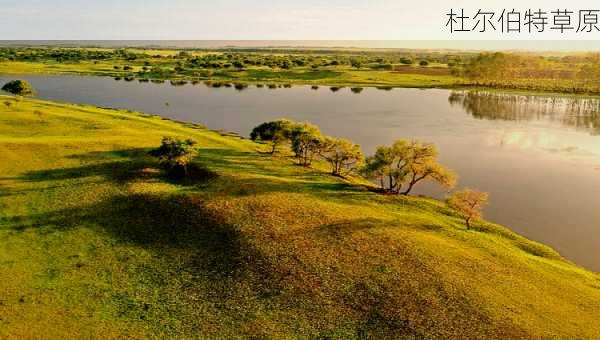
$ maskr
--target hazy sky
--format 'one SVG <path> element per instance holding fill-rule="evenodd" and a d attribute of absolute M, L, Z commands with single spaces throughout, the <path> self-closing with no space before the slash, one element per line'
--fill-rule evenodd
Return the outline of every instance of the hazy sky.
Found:
<path fill-rule="evenodd" d="M 471 13 L 480 9 L 501 12 L 503 8 L 522 10 L 541 7 L 545 10 L 550 11 L 565 7 L 576 12 L 581 9 L 600 9 L 600 3 L 589 0 L 572 0 L 568 2 L 555 0 L 505 0 L 501 2 L 469 0 L 434 0 L 409 2 L 397 0 L 304 0 L 300 1 L 278 0 L 208 0 L 105 0 L 101 1 L 81 0 L 32 0 L 24 1 L 0 0 L 0 21 L 2 25 L 0 36 L 2 40 L 91 39 L 111 39 L 128 40 L 132 39 L 229 40 L 251 39 L 284 40 L 469 40 L 487 41 L 486 45 L 494 44 L 489 41 L 500 39 L 549 40 L 600 40 L 600 32 L 583 35 L 561 35 L 553 31 L 538 35 L 518 34 L 507 35 L 497 34 L 483 35 L 475 33 L 451 34 L 445 26 L 450 9 L 458 10 L 464 8 Z M 586 44 L 578 43 L 580 48 Z M 593 43 L 595 49 L 599 44 Z"/>

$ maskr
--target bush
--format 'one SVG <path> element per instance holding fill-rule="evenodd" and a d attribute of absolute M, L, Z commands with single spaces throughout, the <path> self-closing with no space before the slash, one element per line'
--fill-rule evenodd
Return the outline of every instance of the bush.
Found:
<path fill-rule="evenodd" d="M 163 166 L 170 176 L 175 177 L 187 177 L 189 173 L 188 168 L 189 165 L 198 152 L 195 147 L 196 142 L 190 139 L 182 140 L 171 137 L 163 137 L 160 147 L 151 151 L 149 154 L 159 159 L 160 164 Z"/>
<path fill-rule="evenodd" d="M 404 57 L 400 59 L 400 63 L 407 65 L 410 65 L 414 63 L 414 60 L 410 58 L 406 57 Z"/>
<path fill-rule="evenodd" d="M 5 84 L 2 88 L 2 90 L 15 95 L 19 95 L 24 96 L 36 94 L 33 88 L 29 82 L 25 80 L 14 80 Z"/>
<path fill-rule="evenodd" d="M 419 63 L 419 65 L 425 67 L 423 66 L 428 66 L 429 64 L 430 63 L 426 60 L 421 60 Z"/>

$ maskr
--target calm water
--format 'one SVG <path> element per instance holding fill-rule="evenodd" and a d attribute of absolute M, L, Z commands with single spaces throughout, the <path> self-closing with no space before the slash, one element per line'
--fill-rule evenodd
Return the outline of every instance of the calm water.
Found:
<path fill-rule="evenodd" d="M 460 173 L 460 186 L 474 187 L 491 193 L 491 204 L 486 212 L 486 217 L 530 238 L 550 245 L 575 262 L 600 273 L 600 128 L 599 101 L 591 100 L 454 92 L 443 90 L 396 89 L 390 91 L 366 89 L 358 95 L 345 88 L 335 93 L 323 86 L 317 91 L 304 86 L 285 89 L 250 88 L 240 91 L 230 88 L 208 88 L 202 84 L 173 87 L 169 83 L 161 84 L 116 81 L 110 78 L 57 76 L 23 76 L 40 92 L 38 98 L 108 107 L 124 108 L 158 114 L 175 119 L 204 123 L 211 128 L 235 131 L 247 136 L 252 127 L 264 121 L 284 117 L 299 121 L 309 121 L 319 125 L 325 134 L 348 137 L 361 144 L 367 154 L 372 153 L 377 145 L 388 144 L 397 138 L 418 138 L 435 143 L 441 151 L 441 162 Z M 440 197 L 441 193 L 435 187 L 420 187 L 421 193 Z M 14 77 L 0 77 L 0 85 Z"/>

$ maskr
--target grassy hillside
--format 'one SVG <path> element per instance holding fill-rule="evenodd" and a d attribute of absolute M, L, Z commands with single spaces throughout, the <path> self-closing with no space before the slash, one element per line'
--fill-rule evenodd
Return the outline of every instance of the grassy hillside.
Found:
<path fill-rule="evenodd" d="M 299 167 L 286 157 L 273 158 L 260 152 L 263 146 L 241 139 L 143 114 L 29 100 L 16 102 L 10 97 L 0 97 L 0 121 L 0 338 L 47 337 L 52 338 L 97 337 L 235 337 L 239 335 L 282 338 L 303 337 L 434 337 L 479 338 L 600 337 L 600 278 L 567 262 L 550 248 L 528 240 L 500 226 L 481 221 L 470 231 L 444 204 L 431 199 L 382 196 L 366 190 L 363 183 L 340 180 L 320 170 Z M 202 147 L 196 162 L 216 175 L 195 176 L 193 181 L 178 183 L 166 179 L 146 150 L 159 144 L 162 135 L 191 137 Z"/>

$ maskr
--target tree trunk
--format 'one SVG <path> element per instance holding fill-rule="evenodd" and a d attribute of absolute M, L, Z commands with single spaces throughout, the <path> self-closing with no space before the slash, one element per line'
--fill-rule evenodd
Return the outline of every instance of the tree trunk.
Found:
<path fill-rule="evenodd" d="M 414 186 L 417 183 L 415 182 L 410 182 L 408 188 L 403 192 L 402 193 L 403 195 L 408 196 L 412 190 Z"/>

